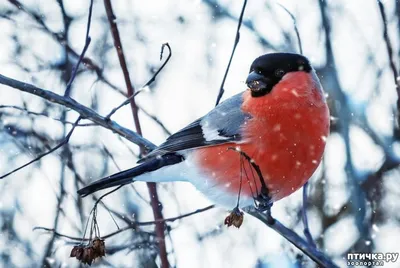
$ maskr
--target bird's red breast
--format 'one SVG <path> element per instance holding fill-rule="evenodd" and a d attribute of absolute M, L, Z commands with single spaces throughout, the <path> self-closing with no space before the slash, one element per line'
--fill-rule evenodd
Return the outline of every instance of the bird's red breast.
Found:
<path fill-rule="evenodd" d="M 238 144 L 232 143 L 208 147 L 195 150 L 194 157 L 196 164 L 204 175 L 211 179 L 213 184 L 219 186 L 230 194 L 237 195 L 241 186 L 241 194 L 251 198 L 261 187 L 259 179 L 246 160 L 241 165 L 240 156 L 236 151 L 228 150 L 229 147 L 238 147 L 255 161 L 260 168 L 273 201 L 278 200 L 289 195 L 301 187 L 312 175 L 320 163 L 329 131 L 329 111 L 319 82 L 314 72 L 308 73 L 299 71 L 287 74 L 273 89 L 270 93 L 262 97 L 252 97 L 249 91 L 244 92 L 243 97 L 242 111 L 248 113 L 253 117 L 242 126 L 244 142 Z"/>

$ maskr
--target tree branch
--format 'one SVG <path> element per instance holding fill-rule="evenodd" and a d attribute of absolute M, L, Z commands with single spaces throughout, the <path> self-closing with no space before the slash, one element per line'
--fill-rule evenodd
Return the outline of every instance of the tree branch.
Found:
<path fill-rule="evenodd" d="M 296 247 L 318 264 L 319 266 L 324 267 L 339 267 L 333 263 L 330 259 L 317 249 L 313 247 L 306 241 L 294 232 L 286 227 L 281 223 L 277 220 L 273 218 L 269 212 L 262 213 L 252 206 L 245 208 L 246 212 L 254 217 L 255 217 L 261 221 L 266 225 L 284 237 Z"/>
<path fill-rule="evenodd" d="M 125 58 L 123 49 L 118 29 L 116 22 L 116 17 L 113 12 L 112 5 L 110 0 L 104 0 L 104 4 L 111 30 L 112 36 L 114 41 L 114 45 L 117 51 L 118 57 L 123 74 L 124 79 L 127 89 L 128 97 L 133 96 L 135 89 L 131 81 L 129 72 Z M 139 118 L 138 119 L 137 107 L 134 99 L 131 99 L 130 102 L 133 113 L 135 127 L 137 132 L 141 135 L 141 128 Z"/>
<path fill-rule="evenodd" d="M 74 125 L 74 123 L 69 121 L 63 120 L 59 118 L 55 118 L 44 112 L 42 113 L 31 111 L 21 107 L 13 105 L 0 105 L 0 109 L 12 109 L 20 111 L 26 114 L 27 115 L 41 116 L 46 117 L 53 120 L 60 122 L 64 124 Z M 79 124 L 76 126 L 86 126 L 86 124 Z M 11 114 L 7 114 L 10 115 L 11 117 Z"/>
<path fill-rule="evenodd" d="M 132 84 L 126 62 L 120 37 L 118 29 L 116 22 L 116 17 L 114 14 L 111 2 L 110 0 L 104 0 L 104 4 L 106 11 L 108 20 L 110 25 L 115 47 L 116 48 L 121 68 L 123 72 L 125 83 L 127 88 L 128 96 L 130 99 L 131 108 L 134 121 L 136 129 L 139 135 L 142 135 L 141 127 L 138 115 L 138 110 L 137 106 L 133 97 L 135 93 L 134 90 L 135 90 Z M 161 222 L 156 224 L 155 229 L 158 239 L 159 253 L 161 261 L 161 266 L 164 268 L 169 268 L 168 255 L 166 248 L 164 228 L 165 224 Z M 147 185 L 150 197 L 153 213 L 155 220 L 163 220 L 162 206 L 159 200 L 156 185 L 157 184 L 148 182 Z M 140 147 L 142 155 L 146 151 L 146 147 Z M 165 62 L 161 69 L 165 66 Z M 157 71 L 156 75 L 159 73 Z M 152 81 L 150 79 L 150 84 Z"/>
<path fill-rule="evenodd" d="M 36 86 L 13 79 L 0 74 L 0 84 L 6 85 L 12 87 L 21 91 L 29 93 L 50 101 L 50 102 L 59 104 L 69 108 L 75 111 L 80 114 L 83 119 L 87 119 L 95 123 L 120 135 L 130 141 L 140 146 L 144 146 L 148 150 L 153 150 L 156 146 L 152 143 L 138 134 L 126 128 L 111 120 L 106 120 L 105 117 L 101 116 L 91 109 L 85 106 L 70 98 L 65 97 L 57 94 L 48 90 L 36 87 Z"/>
<path fill-rule="evenodd" d="M 397 113 L 398 111 L 397 120 L 399 125 L 400 123 L 400 79 L 395 63 L 393 59 L 393 49 L 391 43 L 387 25 L 387 19 L 384 7 L 382 2 L 379 0 L 378 3 L 380 14 L 382 19 L 383 35 L 385 42 L 389 60 L 391 70 L 392 70 L 395 86 L 396 84 L 396 91 L 398 96 L 397 105 Z"/>
<path fill-rule="evenodd" d="M 64 96 L 68 97 L 70 96 L 72 84 L 75 78 L 81 62 L 90 44 L 91 40 L 90 36 L 89 36 L 91 21 L 93 6 L 93 0 L 90 1 L 90 2 L 88 18 L 87 23 L 87 27 L 84 47 L 79 57 L 78 61 L 74 67 L 70 79 L 67 84 Z"/>
<path fill-rule="evenodd" d="M 316 248 L 316 245 L 312 237 L 309 227 L 307 215 L 307 208 L 308 204 L 307 199 L 308 201 L 307 196 L 308 182 L 306 182 L 303 187 L 303 195 L 302 216 L 303 228 L 303 232 L 308 242 L 312 247 Z"/>
<path fill-rule="evenodd" d="M 206 207 L 187 213 L 177 216 L 169 218 L 162 219 L 158 219 L 153 221 L 139 222 L 131 222 L 129 225 L 115 231 L 106 235 L 102 236 L 103 239 L 106 239 L 116 235 L 127 230 L 134 229 L 135 229 L 139 226 L 145 226 L 157 224 L 159 223 L 174 222 L 180 219 L 186 218 L 196 214 L 198 214 L 209 210 L 215 208 L 215 205 L 211 205 Z M 44 227 L 36 227 L 32 230 L 42 230 L 54 233 L 58 236 L 61 237 L 77 241 L 86 241 L 90 240 L 88 238 L 76 237 L 71 236 L 59 233 L 55 230 L 50 228 Z"/>
<path fill-rule="evenodd" d="M 244 0 L 243 5 L 239 19 L 237 28 L 236 33 L 236 35 L 232 51 L 226 70 L 220 87 L 216 102 L 216 106 L 218 105 L 224 93 L 224 87 L 225 81 L 227 77 L 230 67 L 235 51 L 240 39 L 240 30 L 242 23 L 243 18 L 245 9 L 247 2 L 247 0 Z"/>
<path fill-rule="evenodd" d="M 157 76 L 163 69 L 169 61 L 172 55 L 171 47 L 168 43 L 164 43 L 161 47 L 160 60 L 162 60 L 163 53 L 165 45 L 168 49 L 169 53 L 167 58 L 165 61 L 156 72 L 143 87 L 128 98 L 121 104 L 117 107 L 113 109 L 112 110 L 106 117 L 107 119 L 111 118 L 111 116 L 121 108 L 126 105 L 130 103 L 133 98 L 134 98 L 144 89 L 150 85 L 154 82 Z M 156 121 L 156 123 L 158 119 L 152 119 Z"/>
<path fill-rule="evenodd" d="M 41 26 L 42 26 L 44 31 L 50 35 L 62 45 L 66 47 L 67 52 L 73 54 L 71 55 L 79 59 L 80 55 L 68 44 L 65 44 L 65 36 L 55 32 L 51 31 L 44 22 L 42 18 L 39 14 L 35 13 L 31 10 L 30 10 L 17 0 L 7 0 L 12 4 L 19 10 L 23 11 L 27 14 L 33 19 Z M 119 93 L 126 96 L 126 93 L 121 91 L 122 90 L 113 84 L 103 75 L 103 71 L 101 67 L 91 59 L 83 56 L 82 61 L 87 67 L 95 72 L 99 78 L 99 80 L 106 84 Z"/>
<path fill-rule="evenodd" d="M 3 179 L 8 176 L 22 169 L 39 160 L 45 156 L 55 151 L 64 145 L 67 144 L 75 128 L 81 119 L 81 117 L 80 115 L 67 135 L 66 136 L 61 142 L 47 152 L 41 154 L 34 159 L 23 165 L 9 172 L 4 175 L 0 176 L 0 179 Z"/>
<path fill-rule="evenodd" d="M 301 40 L 299 31 L 297 25 L 297 21 L 295 17 L 286 7 L 279 3 L 277 3 L 278 5 L 286 11 L 293 21 L 293 24 L 297 39 L 298 43 L 299 49 L 300 54 L 303 54 L 303 49 Z"/>

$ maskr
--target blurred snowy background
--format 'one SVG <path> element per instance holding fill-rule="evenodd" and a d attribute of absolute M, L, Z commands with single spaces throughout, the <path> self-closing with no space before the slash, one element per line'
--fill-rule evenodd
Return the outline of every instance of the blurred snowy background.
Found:
<path fill-rule="evenodd" d="M 328 94 L 332 117 L 332 133 L 328 140 L 324 161 L 310 182 L 308 212 L 311 232 L 319 247 L 341 267 L 346 267 L 346 252 L 400 252 L 400 208 L 399 195 L 400 133 L 397 121 L 397 94 L 383 33 L 384 29 L 378 3 L 374 0 L 331 1 L 317 0 L 283 1 L 249 1 L 245 14 L 240 39 L 225 86 L 225 98 L 244 90 L 246 76 L 252 60 L 262 54 L 279 51 L 299 52 L 292 19 L 279 4 L 291 11 L 296 18 L 305 54 L 315 67 Z M 242 1 L 226 0 L 146 0 L 113 0 L 113 5 L 132 82 L 138 90 L 160 66 L 159 56 L 161 43 L 169 42 L 173 52 L 172 59 L 150 88 L 136 97 L 144 137 L 158 145 L 168 136 L 213 108 L 233 43 Z M 68 145 L 45 157 L 34 164 L 0 180 L 0 267 L 78 267 L 78 262 L 68 256 L 74 241 L 49 232 L 32 229 L 39 226 L 53 229 L 62 234 L 80 238 L 94 201 L 91 197 L 79 199 L 75 191 L 82 186 L 81 180 L 88 182 L 135 165 L 139 151 L 137 146 L 100 126 L 77 127 Z M 41 0 L 2 0 L 0 4 L 0 74 L 63 94 L 72 69 L 84 45 L 89 1 Z M 272 230 L 250 216 L 246 216 L 242 228 L 236 229 L 222 226 L 227 210 L 216 208 L 168 224 L 167 245 L 169 263 L 176 267 L 315 267 L 314 263 Z M 66 134 L 77 117 L 75 112 L 37 97 L 0 84 L 0 176 L 54 147 Z M 85 56 L 102 70 L 98 72 L 82 64 L 72 87 L 72 98 L 104 115 L 124 101 L 126 88 L 107 20 L 103 1 L 94 0 L 91 35 L 92 41 Z M 96 265 L 107 267 L 153 267 L 160 264 L 154 237 L 154 224 L 125 231 L 106 240 L 109 255 Z M 140 222 L 154 220 L 145 183 L 134 183 L 105 198 L 104 202 L 110 210 Z M 158 190 L 165 218 L 178 216 L 211 204 L 189 183 L 158 184 Z M 300 190 L 274 205 L 273 215 L 287 226 L 302 234 Z M 395 62 L 398 67 L 400 31 L 400 1 L 384 0 L 384 4 Z M 101 234 L 105 235 L 118 230 L 106 208 L 99 206 L 98 217 Z M 134 125 L 129 104 L 113 115 L 113 120 L 134 131 Z M 124 227 L 127 223 L 115 216 L 119 226 Z M 165 130 L 155 121 L 154 116 L 165 125 Z M 384 267 L 400 267 L 397 261 Z M 44 116 L 29 114 L 25 110 L 48 115 Z M 22 107 L 22 111 L 9 106 Z"/>

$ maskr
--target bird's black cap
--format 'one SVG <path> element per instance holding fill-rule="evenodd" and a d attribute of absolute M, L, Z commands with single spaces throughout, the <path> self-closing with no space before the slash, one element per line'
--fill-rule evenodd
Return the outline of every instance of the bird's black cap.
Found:
<path fill-rule="evenodd" d="M 270 54 L 266 54 L 255 59 L 251 65 L 249 75 L 246 81 L 246 83 L 252 91 L 252 97 L 258 97 L 263 96 L 271 91 L 276 84 L 281 80 L 284 75 L 290 72 L 295 72 L 299 71 L 310 72 L 312 68 L 308 59 L 300 54 L 288 53 L 272 53 Z"/>

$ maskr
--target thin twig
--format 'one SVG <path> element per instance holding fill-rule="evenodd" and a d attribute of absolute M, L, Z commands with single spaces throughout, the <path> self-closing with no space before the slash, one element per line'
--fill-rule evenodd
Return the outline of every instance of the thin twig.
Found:
<path fill-rule="evenodd" d="M 64 166 L 60 171 L 61 172 L 60 177 L 59 186 L 59 193 L 57 203 L 55 210 L 56 212 L 55 214 L 53 227 L 56 231 L 60 223 L 61 216 L 64 214 L 63 206 L 64 198 L 67 193 L 65 189 L 65 184 L 66 170 Z M 51 266 L 48 259 L 53 253 L 54 243 L 56 239 L 56 235 L 53 234 L 48 242 L 42 258 L 42 267 L 47 267 Z M 70 20 L 66 19 L 65 15 L 66 15 L 63 4 L 59 2 L 61 10 L 63 14 L 63 21 L 64 27 L 63 32 L 65 33 L 64 38 L 65 44 L 68 44 L 68 33 L 70 24 Z M 63 148 L 61 154 L 63 156 L 67 159 L 67 166 L 72 166 L 68 163 L 72 163 L 72 154 L 67 143 Z M 62 109 L 61 119 L 65 120 L 67 117 L 68 109 Z M 70 61 L 69 57 L 65 57 L 65 66 L 69 65 Z M 62 76 L 63 79 L 68 85 L 68 76 Z M 63 137 L 66 132 L 66 124 L 63 124 Z M 72 85 L 73 80 L 69 79 L 71 81 L 70 85 Z M 71 78 L 72 73 L 68 75 Z M 66 50 L 65 45 L 64 46 L 64 50 Z"/>
<path fill-rule="evenodd" d="M 297 38 L 299 49 L 300 54 L 303 54 L 303 51 L 302 44 L 299 31 L 297 25 L 297 21 L 295 17 L 286 7 L 279 3 L 276 3 L 287 12 L 293 21 L 294 28 Z"/>
<path fill-rule="evenodd" d="M 337 267 L 332 261 L 321 252 L 317 250 L 314 243 L 309 243 L 303 239 L 293 231 L 287 228 L 278 221 L 272 217 L 271 212 L 271 207 L 272 203 L 268 199 L 264 199 L 264 201 L 268 201 L 271 205 L 267 204 L 263 204 L 259 207 L 251 206 L 245 207 L 244 210 L 249 214 L 257 218 L 276 231 L 284 237 L 308 256 L 318 264 L 323 267 Z M 245 152 L 238 150 L 233 147 L 227 148 L 229 149 L 235 150 L 245 157 L 247 161 L 251 164 L 256 171 L 260 181 L 261 181 L 262 188 L 266 188 L 264 179 L 261 171 L 259 167 Z M 268 189 L 261 189 L 262 193 L 267 191 L 268 194 Z"/>
<path fill-rule="evenodd" d="M 65 183 L 66 171 L 65 166 L 60 169 L 59 192 L 57 197 L 57 201 L 55 209 L 55 214 L 53 226 L 54 229 L 57 230 L 59 226 L 62 215 L 66 215 L 62 205 L 64 201 L 66 193 L 65 187 Z M 42 259 L 42 267 L 50 267 L 48 259 L 53 254 L 54 242 L 57 237 L 53 234 L 47 243 L 47 245 L 44 250 L 44 253 Z M 73 158 L 69 149 L 68 142 L 66 142 L 65 146 L 62 148 L 61 155 L 65 156 L 68 160 L 69 161 Z M 67 111 L 65 109 L 62 114 L 62 118 L 65 119 L 67 115 Z M 66 132 L 66 126 L 64 123 L 63 128 L 63 136 Z"/>
<path fill-rule="evenodd" d="M 257 38 L 257 41 L 262 47 L 277 51 L 282 45 L 281 46 L 277 46 L 271 43 L 268 39 L 264 37 L 262 33 L 256 29 L 254 25 L 253 20 L 249 19 L 244 19 L 242 23 L 242 26 L 246 28 Z M 219 18 L 224 17 L 230 20 L 237 22 L 237 17 L 233 15 L 230 11 L 230 8 L 222 6 L 220 1 L 214 0 L 203 0 L 202 2 L 207 5 L 208 5 L 211 10 L 212 8 L 212 13 L 217 14 Z"/>
<path fill-rule="evenodd" d="M 39 160 L 43 157 L 55 151 L 67 143 L 68 143 L 69 140 L 74 130 L 78 123 L 81 119 L 81 117 L 80 115 L 65 138 L 57 145 L 48 151 L 44 153 L 41 154 L 34 159 L 23 165 L 1 176 L 0 179 L 3 179 L 8 176 L 22 169 Z"/>
<path fill-rule="evenodd" d="M 139 107 L 140 111 L 142 112 L 151 119 L 164 131 L 166 135 L 170 136 L 172 134 L 160 119 L 154 115 L 149 113 L 149 112 L 142 107 Z"/>
<path fill-rule="evenodd" d="M 399 159 L 387 158 L 386 158 L 384 162 L 382 164 L 378 169 L 367 176 L 367 177 L 361 184 L 362 189 L 366 191 L 367 193 L 376 192 L 377 188 L 382 184 L 382 178 L 384 174 L 400 167 L 400 163 Z"/>
<path fill-rule="evenodd" d="M 124 54 L 122 43 L 120 37 L 119 31 L 116 22 L 116 17 L 113 10 L 112 5 L 110 0 L 104 0 L 104 4 L 107 16 L 110 26 L 112 35 L 114 42 L 114 47 L 116 48 L 119 61 L 122 70 L 125 83 L 127 89 L 128 97 L 133 96 L 135 92 L 135 89 L 132 83 Z M 133 97 L 130 101 L 131 107 L 133 114 L 135 127 L 137 132 L 141 135 L 141 128 L 137 112 L 137 106 Z"/>
<path fill-rule="evenodd" d="M 31 115 L 47 117 L 48 118 L 65 124 L 74 125 L 74 122 L 66 121 L 64 121 L 58 118 L 54 118 L 45 113 L 42 113 L 30 111 L 25 108 L 13 105 L 0 105 L 0 109 L 13 109 L 18 110 L 24 113 Z M 80 126 L 79 123 L 78 126 Z"/>
<path fill-rule="evenodd" d="M 47 26 L 39 14 L 37 14 L 30 10 L 17 0 L 9 0 L 10 3 L 20 10 L 24 12 L 34 19 L 39 25 L 43 27 L 43 30 L 62 45 L 66 47 L 68 53 L 71 53 L 73 57 L 79 58 L 80 56 L 69 44 L 65 44 L 64 36 L 56 32 L 51 31 Z M 86 57 L 81 60 L 90 70 L 94 70 L 101 81 L 110 87 L 114 90 L 123 95 L 126 96 L 126 93 L 119 88 L 113 84 L 103 75 L 103 71 L 98 64 L 91 59 Z"/>
<path fill-rule="evenodd" d="M 247 4 L 247 0 L 244 0 L 243 5 L 239 19 L 237 28 L 236 33 L 236 35 L 234 43 L 233 48 L 227 67 L 221 84 L 217 98 L 216 102 L 216 106 L 218 105 L 224 93 L 224 87 L 225 81 L 227 77 L 230 67 L 235 51 L 240 39 L 240 30 L 244 14 L 246 5 Z"/>
<path fill-rule="evenodd" d="M 24 12 L 33 19 L 40 25 L 41 25 L 44 31 L 48 34 L 55 40 L 66 48 L 68 53 L 72 54 L 72 56 L 79 59 L 80 55 L 67 43 L 65 43 L 64 36 L 57 32 L 54 32 L 49 29 L 41 17 L 37 14 L 30 10 L 17 0 L 9 0 L 15 7 Z M 96 74 L 98 76 L 98 80 L 104 83 L 117 92 L 127 98 L 127 93 L 123 91 L 118 87 L 112 83 L 104 76 L 102 68 L 92 59 L 87 57 L 83 57 L 82 62 L 87 66 L 89 70 L 93 70 Z M 154 117 L 152 116 L 149 117 L 162 127 L 165 132 L 169 135 L 162 123 Z M 88 124 L 78 124 L 78 126 L 92 126 L 94 125 Z M 57 1 L 61 4 L 63 1 Z M 142 108 L 138 107 L 140 110 L 144 110 Z"/>
<path fill-rule="evenodd" d="M 137 96 L 139 94 L 144 91 L 145 88 L 141 88 L 141 89 L 137 91 L 123 102 L 115 108 L 112 109 L 110 113 L 105 116 L 106 121 L 107 120 L 110 120 L 111 116 L 121 108 L 126 105 L 131 103 L 131 100 Z"/>
<path fill-rule="evenodd" d="M 153 225 L 158 223 L 173 222 L 177 220 L 189 217 L 193 215 L 201 213 L 209 210 L 215 208 L 215 205 L 211 205 L 206 207 L 178 216 L 164 219 L 160 219 L 152 221 L 142 222 L 133 222 L 129 225 L 123 228 L 121 228 L 116 231 L 106 235 L 102 236 L 103 240 L 111 237 L 124 231 L 137 228 L 139 226 L 144 226 Z M 44 227 L 36 227 L 32 230 L 42 230 L 54 233 L 58 236 L 78 241 L 82 241 L 82 237 L 75 237 L 63 234 L 57 232 L 53 229 Z M 87 241 L 90 240 L 85 238 L 83 241 Z"/>
<path fill-rule="evenodd" d="M 363 241 L 370 238 L 368 223 L 366 219 L 367 214 L 366 209 L 367 205 L 365 195 L 362 191 L 359 183 L 360 179 L 353 162 L 350 138 L 350 126 L 353 119 L 352 114 L 353 114 L 350 103 L 340 83 L 337 65 L 333 47 L 332 30 L 332 22 L 329 16 L 329 9 L 326 1 L 320 0 L 318 2 L 322 22 L 323 30 L 325 37 L 325 57 L 326 61 L 324 67 L 320 68 L 319 72 L 321 76 L 329 85 L 328 89 L 335 101 L 341 103 L 341 108 L 333 111 L 338 118 L 339 124 L 337 131 L 343 138 L 345 145 L 345 152 L 346 158 L 345 171 L 348 176 L 348 180 L 351 199 L 350 203 L 353 208 L 358 210 L 355 219 L 355 223 L 360 234 L 359 237 L 359 241 Z M 331 108 L 335 108 L 334 104 Z"/>
<path fill-rule="evenodd" d="M 133 98 L 134 98 L 140 93 L 154 82 L 158 74 L 159 74 L 169 61 L 172 55 L 172 53 L 170 45 L 167 43 L 163 43 L 165 44 L 162 44 L 160 56 L 160 60 L 162 60 L 163 51 L 165 46 L 167 46 L 169 51 L 169 54 L 166 60 L 165 61 L 152 77 L 150 79 L 141 89 L 137 91 L 132 95 L 128 98 L 121 104 L 117 107 L 113 109 L 112 110 L 106 117 L 106 119 L 112 118 L 110 117 L 121 108 L 126 105 L 130 103 Z"/>
<path fill-rule="evenodd" d="M 97 222 L 96 218 L 97 216 L 97 206 L 99 203 L 100 201 L 103 205 L 103 203 L 101 200 L 105 197 L 117 191 L 125 185 L 122 185 L 112 190 L 107 192 L 98 198 L 95 203 L 90 213 L 89 212 L 89 217 L 87 221 L 83 236 L 82 237 L 82 241 L 84 241 L 87 230 L 88 225 L 89 223 L 89 219 L 92 218 L 92 225 Z M 120 229 L 118 225 L 115 221 L 113 217 L 111 216 L 112 219 L 116 225 L 119 231 L 119 229 Z M 89 240 L 93 239 L 92 238 L 92 228 L 91 230 Z M 107 209 L 106 205 L 105 208 Z M 90 217 L 91 216 L 93 217 Z"/>
<path fill-rule="evenodd" d="M 0 83 L 14 88 L 37 96 L 47 100 L 51 102 L 59 104 L 64 106 L 70 108 L 80 114 L 81 117 L 89 120 L 120 135 L 130 141 L 140 146 L 144 146 L 148 150 L 153 150 L 156 146 L 152 143 L 138 134 L 128 129 L 123 127 L 117 123 L 111 120 L 107 120 L 101 116 L 91 109 L 81 104 L 70 98 L 65 97 L 57 94 L 48 90 L 42 89 L 30 84 L 18 81 L 0 74 Z"/>
<path fill-rule="evenodd" d="M 330 259 L 317 249 L 313 247 L 305 240 L 293 231 L 285 226 L 277 220 L 271 216 L 268 212 L 263 213 L 258 210 L 252 206 L 245 208 L 246 212 L 251 215 L 258 219 L 285 238 L 306 255 L 314 261 L 321 267 L 339 267 L 330 260 Z"/>
<path fill-rule="evenodd" d="M 134 88 L 132 84 L 126 62 L 120 37 L 118 27 L 116 23 L 116 17 L 114 14 L 111 2 L 111 0 L 104 0 L 104 4 L 106 11 L 107 16 L 110 26 L 114 42 L 114 45 L 117 51 L 118 57 L 120 64 L 124 77 L 125 82 L 127 89 L 128 97 L 134 96 Z M 168 254 L 166 249 L 164 227 L 164 223 L 156 223 L 155 229 L 157 236 L 158 242 L 159 254 L 161 261 L 161 265 L 163 268 L 167 268 L 170 266 L 168 260 Z M 163 219 L 162 206 L 159 200 L 156 185 L 157 184 L 148 182 L 147 185 L 149 193 L 151 200 L 151 204 L 153 215 L 155 220 Z M 139 135 L 142 135 L 141 127 L 138 114 L 138 109 L 134 98 L 131 98 L 130 101 L 132 113 L 134 120 L 136 130 Z M 140 147 L 141 154 L 146 153 L 146 148 L 143 146 Z M 171 48 L 168 46 L 169 50 Z"/>
<path fill-rule="evenodd" d="M 30 10 L 17 0 L 9 0 L 15 7 L 24 12 L 34 20 L 41 26 L 42 26 L 42 30 L 48 34 L 61 45 L 65 47 L 68 53 L 72 54 L 73 57 L 80 58 L 79 54 L 71 48 L 69 44 L 64 41 L 64 36 L 57 32 L 51 31 L 47 26 L 43 20 L 40 15 L 31 10 Z M 89 70 L 93 70 L 96 74 L 98 76 L 98 80 L 104 83 L 117 92 L 123 96 L 127 97 L 127 93 L 122 91 L 120 88 L 113 84 L 104 76 L 103 71 L 99 65 L 93 60 L 87 57 L 83 57 L 82 62 L 87 66 Z M 154 117 L 150 116 L 151 119 L 161 126 L 167 134 L 166 128 L 161 124 L 161 122 Z M 65 16 L 65 11 L 62 4 L 62 1 L 58 1 L 60 5 L 63 12 L 63 16 Z M 92 126 L 94 125 L 88 124 L 78 124 L 78 126 Z M 138 109 L 143 110 L 139 106 Z"/>
<path fill-rule="evenodd" d="M 0 109 L 13 109 L 18 110 L 25 113 L 29 115 L 41 116 L 46 117 L 55 121 L 57 121 L 61 123 L 70 125 L 74 125 L 74 122 L 69 121 L 60 119 L 61 118 L 56 118 L 52 117 L 48 114 L 44 112 L 43 113 L 35 112 L 31 111 L 21 107 L 12 105 L 0 105 Z M 96 124 L 92 123 L 86 123 L 84 124 L 80 123 L 75 126 L 80 127 L 96 126 Z M 155 121 L 157 122 L 158 119 L 157 118 L 153 118 L 151 115 L 147 115 L 150 117 Z M 8 113 L 7 114 L 8 116 L 12 116 L 12 114 Z"/>
<path fill-rule="evenodd" d="M 382 20 L 383 28 L 383 35 L 385 42 L 389 60 L 391 70 L 392 70 L 395 86 L 396 84 L 396 91 L 398 96 L 397 105 L 397 113 L 398 111 L 397 120 L 400 125 L 400 78 L 393 57 L 393 49 L 391 43 L 387 25 L 387 18 L 383 4 L 380 0 L 378 1 L 378 4 Z"/>
<path fill-rule="evenodd" d="M 163 224 L 167 222 L 173 222 L 177 220 L 181 219 L 200 213 L 206 211 L 215 207 L 214 205 L 210 205 L 210 206 L 200 209 L 198 209 L 192 212 L 171 218 L 164 219 L 157 219 L 153 221 L 143 222 L 134 222 L 130 225 L 120 229 L 103 237 L 104 239 L 108 238 L 125 231 L 127 230 L 136 228 L 138 226 L 144 226 L 151 225 L 155 224 L 156 226 L 159 224 Z"/>
<path fill-rule="evenodd" d="M 379 0 L 378 3 L 379 8 L 382 19 L 384 33 L 383 34 L 388 54 L 390 65 L 392 71 L 395 84 L 398 86 L 399 82 L 398 79 L 399 77 L 397 69 L 393 59 L 393 49 L 391 43 L 387 25 L 387 19 L 384 7 L 382 2 Z"/>
<path fill-rule="evenodd" d="M 308 242 L 312 247 L 316 248 L 316 245 L 312 237 L 309 227 L 307 215 L 307 207 L 308 203 L 307 200 L 307 196 L 308 182 L 306 182 L 303 187 L 303 199 L 302 212 L 302 216 L 303 228 L 304 228 L 303 232 Z"/>
<path fill-rule="evenodd" d="M 90 4 L 88 17 L 87 24 L 86 35 L 85 40 L 85 44 L 81 54 L 80 55 L 78 61 L 74 67 L 69 81 L 68 81 L 64 96 L 69 98 L 71 91 L 71 87 L 73 82 L 75 78 L 81 62 L 90 44 L 91 40 L 90 36 L 89 36 L 91 21 L 93 6 L 93 0 L 91 0 Z"/>

